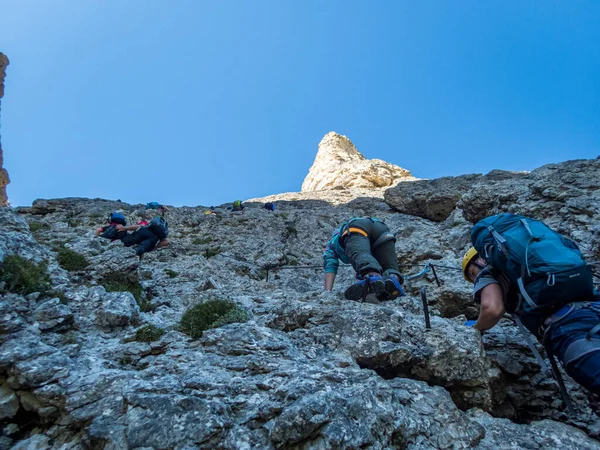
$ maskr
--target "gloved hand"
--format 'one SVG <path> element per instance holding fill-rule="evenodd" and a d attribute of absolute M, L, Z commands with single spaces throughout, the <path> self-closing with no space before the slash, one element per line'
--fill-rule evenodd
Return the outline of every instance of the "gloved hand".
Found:
<path fill-rule="evenodd" d="M 476 323 L 478 321 L 474 320 L 469 320 L 465 322 L 464 325 L 468 327 L 473 327 Z"/>

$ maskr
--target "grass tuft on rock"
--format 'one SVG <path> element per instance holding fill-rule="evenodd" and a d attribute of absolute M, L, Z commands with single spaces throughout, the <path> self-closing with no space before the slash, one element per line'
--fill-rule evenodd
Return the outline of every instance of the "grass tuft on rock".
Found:
<path fill-rule="evenodd" d="M 135 341 L 142 342 L 152 342 L 157 340 L 161 338 L 165 334 L 165 330 L 164 330 L 153 325 L 149 324 L 137 330 L 135 336 Z"/>
<path fill-rule="evenodd" d="M 127 273 L 117 272 L 111 272 L 104 276 L 102 283 L 107 292 L 130 292 L 134 297 L 139 307 L 141 312 L 153 312 L 159 306 L 152 303 L 143 297 L 143 289 L 136 275 L 132 272 Z"/>
<path fill-rule="evenodd" d="M 212 328 L 216 328 L 227 324 L 239 322 L 246 322 L 250 317 L 248 312 L 233 302 L 228 300 L 209 300 L 209 301 L 196 305 L 188 309 L 183 315 L 180 322 L 180 330 L 194 339 L 201 337 L 204 331 Z"/>
<path fill-rule="evenodd" d="M 192 241 L 192 244 L 197 245 L 202 245 L 209 244 L 214 241 L 213 240 L 212 237 L 208 236 L 207 237 L 201 238 L 197 238 Z"/>
<path fill-rule="evenodd" d="M 29 222 L 29 227 L 30 231 L 34 233 L 43 229 L 46 230 L 51 228 L 49 224 L 44 223 L 40 222 L 31 222 L 30 224 Z"/>
<path fill-rule="evenodd" d="M 135 276 L 131 274 L 119 272 L 112 272 L 104 275 L 102 284 L 107 292 L 130 292 L 139 304 L 142 300 L 142 296 L 143 288 Z"/>
<path fill-rule="evenodd" d="M 205 249 L 204 256 L 208 259 L 217 255 L 221 253 L 223 251 L 219 248 L 221 247 L 211 247 Z"/>
<path fill-rule="evenodd" d="M 67 305 L 70 301 L 63 292 L 51 290 L 51 291 L 46 292 L 44 296 L 49 299 L 57 298 L 59 299 L 61 304 Z"/>
<path fill-rule="evenodd" d="M 5 257 L 4 261 L 0 265 L 0 281 L 5 283 L 4 288 L 6 291 L 23 295 L 27 295 L 35 292 L 39 292 L 43 294 L 50 289 L 50 278 L 47 272 L 47 263 L 43 263 L 37 264 L 33 262 L 16 255 L 10 255 Z"/>
<path fill-rule="evenodd" d="M 58 251 L 57 261 L 62 268 L 68 271 L 77 271 L 82 270 L 89 266 L 89 263 L 85 257 L 79 253 L 76 252 L 65 247 L 61 247 Z"/>
<path fill-rule="evenodd" d="M 178 272 L 174 271 L 170 269 L 165 269 L 165 273 L 171 278 L 174 278 L 178 276 L 179 275 Z"/>

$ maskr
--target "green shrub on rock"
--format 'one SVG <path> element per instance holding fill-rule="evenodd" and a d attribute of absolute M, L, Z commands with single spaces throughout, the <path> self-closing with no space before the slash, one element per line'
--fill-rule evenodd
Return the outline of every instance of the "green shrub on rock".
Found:
<path fill-rule="evenodd" d="M 52 228 L 48 224 L 40 222 L 32 222 L 30 223 L 29 224 L 29 228 L 32 233 L 44 229 L 48 229 Z"/>
<path fill-rule="evenodd" d="M 143 298 L 142 294 L 144 290 L 137 277 L 134 273 L 112 272 L 107 274 L 103 277 L 102 284 L 107 292 L 130 292 L 134 297 L 139 307 L 141 312 L 153 312 L 159 305 L 152 304 L 148 299 Z"/>
<path fill-rule="evenodd" d="M 5 257 L 4 261 L 0 265 L 0 280 L 6 284 L 4 290 L 15 293 L 25 295 L 36 292 L 44 293 L 50 289 L 50 278 L 47 272 L 47 264 L 43 263 L 37 264 L 33 262 L 16 255 L 10 255 Z"/>
<path fill-rule="evenodd" d="M 196 245 L 200 245 L 209 244 L 213 241 L 212 237 L 208 236 L 209 237 L 201 238 L 197 238 L 192 241 L 192 244 Z"/>
<path fill-rule="evenodd" d="M 174 271 L 170 269 L 165 269 L 165 273 L 171 278 L 174 278 L 178 276 L 178 272 Z"/>
<path fill-rule="evenodd" d="M 74 251 L 64 247 L 58 250 L 57 261 L 61 267 L 68 271 L 75 271 L 82 270 L 89 266 L 89 263 L 86 258 L 82 255 Z"/>
<path fill-rule="evenodd" d="M 209 329 L 219 327 L 231 323 L 242 322 L 246 322 L 250 317 L 248 312 L 231 301 L 225 300 L 209 300 L 209 301 L 196 305 L 188 309 L 183 315 L 180 322 L 180 330 L 194 339 L 201 337 L 203 332 Z"/>
<path fill-rule="evenodd" d="M 131 292 L 138 303 L 142 302 L 142 293 L 143 289 L 137 278 L 132 274 L 117 272 L 113 272 L 105 275 L 103 279 L 102 284 L 107 292 Z"/>
<path fill-rule="evenodd" d="M 162 329 L 150 324 L 143 327 L 137 330 L 135 336 L 135 341 L 142 342 L 152 342 L 157 340 L 161 338 L 165 334 L 165 330 Z"/>

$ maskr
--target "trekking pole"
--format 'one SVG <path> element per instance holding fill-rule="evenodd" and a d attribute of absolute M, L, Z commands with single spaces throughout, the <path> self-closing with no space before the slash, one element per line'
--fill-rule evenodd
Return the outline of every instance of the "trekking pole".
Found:
<path fill-rule="evenodd" d="M 435 268 L 436 267 L 432 264 L 430 264 L 431 269 L 438 287 L 441 287 L 441 283 L 439 279 L 438 278 Z"/>
<path fill-rule="evenodd" d="M 567 411 L 570 415 L 574 415 L 574 409 L 565 385 L 554 356 L 548 344 L 546 346 L 546 351 L 551 364 L 551 369 L 553 376 L 559 387 L 559 390 Z"/>
<path fill-rule="evenodd" d="M 425 325 L 427 330 L 430 330 L 431 328 L 430 318 L 427 300 L 425 287 L 421 287 L 421 296 L 422 300 L 425 319 Z"/>

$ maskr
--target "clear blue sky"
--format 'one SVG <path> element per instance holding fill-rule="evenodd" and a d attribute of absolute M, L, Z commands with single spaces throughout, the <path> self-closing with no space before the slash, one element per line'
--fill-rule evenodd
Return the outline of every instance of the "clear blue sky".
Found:
<path fill-rule="evenodd" d="M 600 1 L 446 1 L 211 0 L 143 0 L 64 1 L 0 0 L 0 50 L 11 58 L 2 105 L 1 134 L 6 166 L 13 181 L 7 192 L 13 205 L 25 205 L 40 197 L 88 196 L 135 202 L 157 201 L 177 205 L 206 205 L 288 191 L 298 191 L 315 156 L 320 138 L 331 129 L 348 136 L 365 156 L 387 160 L 426 178 L 503 169 L 528 171 L 546 163 L 578 158 L 593 158 L 600 155 Z"/>

